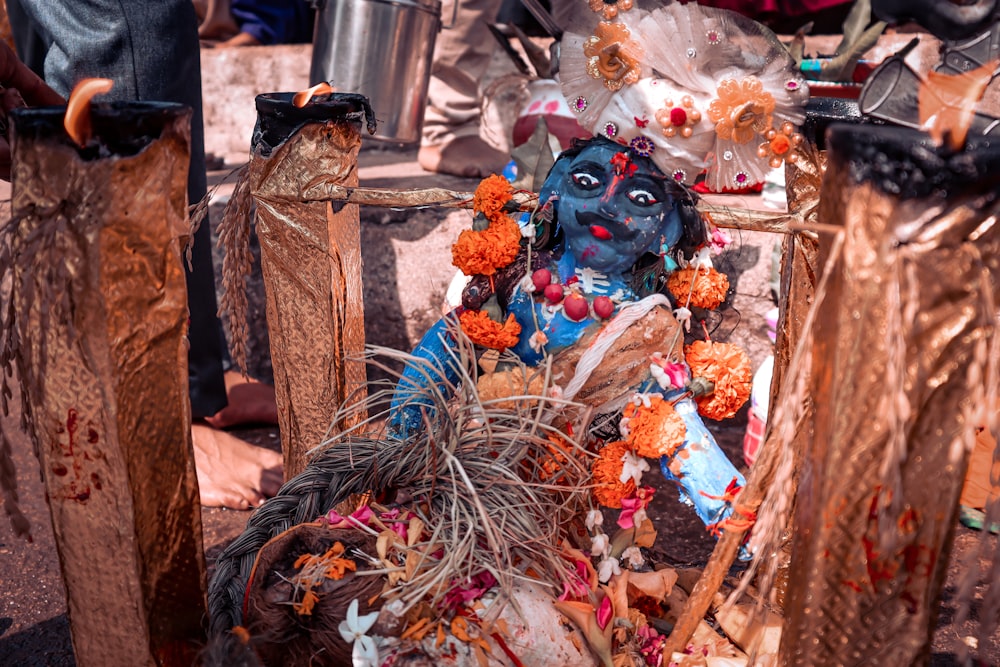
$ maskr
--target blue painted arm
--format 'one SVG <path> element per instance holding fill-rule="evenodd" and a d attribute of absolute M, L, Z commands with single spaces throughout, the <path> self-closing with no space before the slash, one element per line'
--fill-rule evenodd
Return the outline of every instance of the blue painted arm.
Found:
<path fill-rule="evenodd" d="M 416 358 L 428 362 L 407 364 L 397 385 L 391 402 L 388 426 L 390 436 L 405 440 L 411 434 L 423 428 L 423 413 L 434 409 L 434 401 L 426 394 L 426 388 L 433 384 L 442 387 L 453 386 L 459 379 L 453 360 L 453 349 L 454 341 L 448 331 L 448 318 L 455 315 L 449 314 L 440 320 L 425 334 L 412 353 Z"/>
<path fill-rule="evenodd" d="M 708 526 L 717 523 L 732 514 L 732 504 L 722 499 L 733 480 L 741 487 L 745 485 L 745 480 L 728 459 L 704 424 L 697 411 L 697 406 L 693 399 L 686 398 L 675 403 L 675 408 L 684 420 L 687 430 L 683 446 L 674 457 L 661 457 L 661 470 L 667 479 L 677 482 L 681 491 L 681 501 L 692 505 L 700 518 Z"/>

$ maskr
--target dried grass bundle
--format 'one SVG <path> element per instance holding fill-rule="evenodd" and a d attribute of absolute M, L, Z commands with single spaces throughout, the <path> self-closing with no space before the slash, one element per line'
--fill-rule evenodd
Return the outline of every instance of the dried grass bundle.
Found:
<path fill-rule="evenodd" d="M 34 452 L 38 454 L 37 434 L 29 427 L 33 422 L 30 406 L 41 403 L 40 388 L 24 382 L 28 363 L 36 365 L 39 377 L 45 373 L 48 336 L 38 336 L 39 349 L 27 350 L 22 348 L 24 322 L 17 320 L 13 290 L 19 290 L 25 310 L 38 310 L 41 330 L 49 330 L 58 323 L 64 329 L 69 347 L 76 339 L 73 314 L 73 278 L 86 256 L 86 237 L 98 230 L 100 219 L 76 220 L 71 231 L 65 201 L 45 208 L 35 206 L 16 212 L 0 229 L 0 286 L 7 294 L 6 307 L 0 310 L 0 405 L 4 419 L 10 415 L 10 401 L 13 397 L 11 382 L 16 375 L 20 386 L 20 428 L 31 436 Z M 30 536 L 30 524 L 18 506 L 16 473 L 11 454 L 11 445 L 0 420 L 0 489 L 4 497 L 4 507 L 17 536 Z"/>
<path fill-rule="evenodd" d="M 528 393 L 489 400 L 479 400 L 471 346 L 461 347 L 448 362 L 460 377 L 457 383 L 435 382 L 413 391 L 406 401 L 420 401 L 426 427 L 405 443 L 359 434 L 389 415 L 376 407 L 384 404 L 385 394 L 374 392 L 365 406 L 354 404 L 350 410 L 366 409 L 374 416 L 351 431 L 335 435 L 313 454 L 318 457 L 338 456 L 357 467 L 359 452 L 375 451 L 374 464 L 363 470 L 357 491 L 393 489 L 423 503 L 416 506 L 430 536 L 427 544 L 419 545 L 422 554 L 442 550 L 441 559 L 427 559 L 414 577 L 400 585 L 397 595 L 408 607 L 428 596 L 435 602 L 451 587 L 449 582 L 466 580 L 486 570 L 495 576 L 505 597 L 529 568 L 556 591 L 567 574 L 567 562 L 559 556 L 560 544 L 566 536 L 565 526 L 583 507 L 589 473 L 582 447 L 545 422 L 547 413 L 566 406 L 561 402 Z M 441 376 L 430 363 L 392 350 L 378 349 L 372 353 L 420 370 L 427 379 Z M 522 378 L 531 374 L 522 367 Z M 513 356 L 507 362 L 521 364 Z"/>
<path fill-rule="evenodd" d="M 222 553 L 209 592 L 213 634 L 220 636 L 242 622 L 241 606 L 246 584 L 255 555 L 267 540 L 296 524 L 314 520 L 352 496 L 371 492 L 376 498 L 404 500 L 425 524 L 424 539 L 406 549 L 421 555 L 413 574 L 390 590 L 385 598 L 401 600 L 404 610 L 422 601 L 439 602 L 456 584 L 488 571 L 498 582 L 497 614 L 506 606 L 516 581 L 529 579 L 556 592 L 571 575 L 569 563 L 559 555 L 570 520 L 580 514 L 588 496 L 588 455 L 580 444 L 546 422 L 549 415 L 575 404 L 528 393 L 480 401 L 472 345 L 456 331 L 463 343 L 446 362 L 457 375 L 458 382 L 444 382 L 440 368 L 424 359 L 386 348 L 369 348 L 366 361 L 401 379 L 400 364 L 429 381 L 410 391 L 404 402 L 421 406 L 425 426 L 407 440 L 391 437 L 385 426 L 397 382 L 390 380 L 361 400 L 348 400 L 331 421 L 336 424 L 356 415 L 371 415 L 313 449 L 307 470 L 286 483 L 280 492 L 253 514 L 244 533 Z M 512 356 L 504 362 L 520 363 Z"/>

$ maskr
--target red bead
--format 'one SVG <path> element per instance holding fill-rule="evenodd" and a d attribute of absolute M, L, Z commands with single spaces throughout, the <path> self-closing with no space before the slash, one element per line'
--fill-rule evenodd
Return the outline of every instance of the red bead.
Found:
<path fill-rule="evenodd" d="M 551 304 L 557 304 L 561 302 L 563 298 L 563 288 L 561 284 L 552 283 L 544 288 L 544 296 Z"/>
<path fill-rule="evenodd" d="M 593 302 L 593 309 L 596 316 L 602 319 L 608 319 L 614 313 L 615 305 L 608 296 L 597 296 Z"/>
<path fill-rule="evenodd" d="M 589 304 L 585 298 L 577 294 L 572 294 L 567 296 L 563 304 L 564 311 L 567 318 L 573 321 L 579 322 L 587 317 L 589 312 Z"/>
<path fill-rule="evenodd" d="M 533 283 L 535 292 L 543 291 L 547 286 L 551 284 L 551 273 L 548 269 L 542 268 L 533 272 L 531 276 L 532 283 Z"/>
<path fill-rule="evenodd" d="M 670 121 L 673 126 L 683 126 L 687 121 L 687 112 L 683 108 L 675 107 L 670 112 Z"/>

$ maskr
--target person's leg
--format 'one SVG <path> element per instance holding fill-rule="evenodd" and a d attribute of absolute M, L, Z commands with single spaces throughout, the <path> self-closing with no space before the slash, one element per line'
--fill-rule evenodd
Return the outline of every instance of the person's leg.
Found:
<path fill-rule="evenodd" d="M 84 3 L 43 0 L 12 0 L 19 23 L 14 32 L 33 37 L 31 42 L 18 46 L 28 65 L 38 69 L 50 86 L 67 96 L 75 83 L 85 77 L 100 76 L 114 79 L 111 99 L 178 102 L 192 107 L 191 158 L 188 187 L 189 202 L 197 202 L 207 193 L 201 96 L 200 53 L 194 7 L 190 0 L 174 0 L 151 3 L 123 3 L 107 0 Z M 280 485 L 264 469 L 280 469 L 281 455 L 250 445 L 199 420 L 214 416 L 228 406 L 223 364 L 227 358 L 224 335 L 217 313 L 210 227 L 206 219 L 194 235 L 192 270 L 187 272 L 189 315 L 189 375 L 192 417 L 198 421 L 192 429 L 203 501 L 224 497 L 226 506 L 243 507 L 265 495 L 273 495 Z M 245 467 L 228 465 L 234 460 L 250 461 Z M 253 421 L 264 421 L 266 411 Z M 228 455 L 216 456 L 220 448 Z"/>
<path fill-rule="evenodd" d="M 429 104 L 424 116 L 423 133 L 418 161 L 425 170 L 471 177 L 481 177 L 502 171 L 509 159 L 506 154 L 492 147 L 479 136 L 481 99 L 479 87 L 491 61 L 495 40 L 487 26 L 497 15 L 502 0 L 473 0 L 460 2 L 454 27 L 443 29 L 437 37 L 428 93 Z M 454 0 L 444 0 L 441 18 L 446 25 L 452 21 Z"/>
<path fill-rule="evenodd" d="M 205 14 L 199 26 L 199 37 L 204 39 L 227 40 L 239 33 L 239 27 L 232 13 L 229 0 L 208 0 L 205 9 Z"/>

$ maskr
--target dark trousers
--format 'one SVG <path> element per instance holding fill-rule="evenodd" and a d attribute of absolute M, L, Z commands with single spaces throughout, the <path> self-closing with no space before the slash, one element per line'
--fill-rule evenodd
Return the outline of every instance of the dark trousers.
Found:
<path fill-rule="evenodd" d="M 206 179 L 199 44 L 196 17 L 191 0 L 87 0 L 6 0 L 19 57 L 57 91 L 67 97 L 75 83 L 88 76 L 114 79 L 114 89 L 104 99 L 135 101 L 165 101 L 185 104 L 193 109 L 188 194 L 190 204 L 200 201 L 206 193 Z M 222 324 L 218 318 L 209 221 L 206 217 L 194 237 L 192 269 L 186 272 L 190 320 L 189 376 L 193 418 L 213 415 L 227 404 L 222 372 L 228 360 Z"/>

